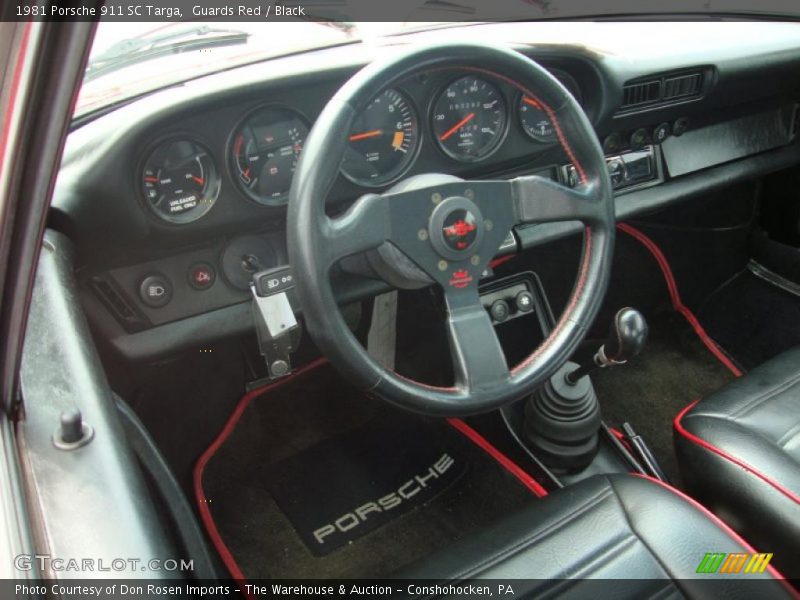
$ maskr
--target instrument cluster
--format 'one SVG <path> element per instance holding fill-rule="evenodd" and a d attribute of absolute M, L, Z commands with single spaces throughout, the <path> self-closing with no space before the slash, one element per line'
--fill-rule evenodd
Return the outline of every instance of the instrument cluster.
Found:
<path fill-rule="evenodd" d="M 424 139 L 428 137 L 444 159 L 457 164 L 479 163 L 494 154 L 503 144 L 511 127 L 515 127 L 531 142 L 550 145 L 555 139 L 554 128 L 547 114 L 535 99 L 508 89 L 489 77 L 460 73 L 452 76 L 436 87 L 427 102 L 427 110 L 422 112 L 409 93 L 400 86 L 381 91 L 357 117 L 348 135 L 348 145 L 340 168 L 342 176 L 360 188 L 381 188 L 393 183 L 408 173 L 418 156 Z M 294 172 L 311 126 L 309 119 L 293 107 L 266 103 L 247 113 L 234 127 L 227 144 L 224 161 L 231 179 L 242 196 L 260 205 L 281 206 L 287 202 Z M 222 186 L 221 169 L 205 146 L 187 136 L 163 139 L 148 151 L 140 172 L 141 192 L 145 203 L 159 219 L 174 224 L 183 224 L 202 218 L 216 202 Z M 578 85 L 568 74 L 554 73 L 580 102 Z"/>

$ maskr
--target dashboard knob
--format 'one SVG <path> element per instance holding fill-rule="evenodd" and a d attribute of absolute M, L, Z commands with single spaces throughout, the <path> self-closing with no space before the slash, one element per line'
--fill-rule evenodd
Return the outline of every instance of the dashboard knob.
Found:
<path fill-rule="evenodd" d="M 533 298 L 532 294 L 528 291 L 521 291 L 516 295 L 515 300 L 516 307 L 518 311 L 523 313 L 530 312 L 533 308 Z"/>
<path fill-rule="evenodd" d="M 505 300 L 499 299 L 492 303 L 490 309 L 490 313 L 493 319 L 498 322 L 504 322 L 508 317 L 510 313 L 510 308 L 508 304 Z"/>
<path fill-rule="evenodd" d="M 670 133 L 670 127 L 669 123 L 664 122 L 655 127 L 653 131 L 652 138 L 655 144 L 659 144 L 665 141 L 669 137 Z"/>
<path fill-rule="evenodd" d="M 689 126 L 689 119 L 686 117 L 681 117 L 676 120 L 673 125 L 672 130 L 672 134 L 677 137 L 681 136 L 688 130 Z"/>
<path fill-rule="evenodd" d="M 649 140 L 649 135 L 648 131 L 644 128 L 639 128 L 631 135 L 630 142 L 631 149 L 636 150 L 641 148 L 648 144 Z"/>

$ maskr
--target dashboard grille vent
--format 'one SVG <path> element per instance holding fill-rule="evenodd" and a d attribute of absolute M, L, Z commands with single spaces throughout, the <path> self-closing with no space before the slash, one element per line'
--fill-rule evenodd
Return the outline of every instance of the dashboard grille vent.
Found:
<path fill-rule="evenodd" d="M 653 75 L 638 79 L 628 81 L 623 87 L 623 97 L 619 112 L 633 112 L 643 109 L 681 102 L 701 97 L 707 91 L 709 82 L 713 81 L 713 67 L 699 67 L 689 70 Z"/>
<path fill-rule="evenodd" d="M 663 100 L 669 100 L 693 96 L 699 93 L 702 85 L 702 73 L 693 73 L 678 76 L 665 78 Z"/>
<path fill-rule="evenodd" d="M 661 96 L 661 80 L 653 80 L 643 82 L 635 83 L 624 86 L 624 95 L 622 108 L 630 108 L 652 103 L 658 101 Z"/>

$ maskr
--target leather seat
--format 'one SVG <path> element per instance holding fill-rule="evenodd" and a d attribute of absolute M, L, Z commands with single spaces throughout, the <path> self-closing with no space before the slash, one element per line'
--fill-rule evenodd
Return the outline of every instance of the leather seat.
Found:
<path fill-rule="evenodd" d="M 784 598 L 793 596 L 790 588 L 770 566 L 762 574 L 697 574 L 698 567 L 708 552 L 747 553 L 754 552 L 741 538 L 700 505 L 665 484 L 634 475 L 619 474 L 595 476 L 557 491 L 477 535 L 466 539 L 444 552 L 406 570 L 397 576 L 421 582 L 439 581 L 442 586 L 464 584 L 476 579 L 511 580 L 515 597 L 528 596 L 615 597 L 619 598 L 668 597 Z M 423 598 L 448 595 L 446 588 L 443 593 L 422 593 Z"/>
<path fill-rule="evenodd" d="M 676 448 L 682 475 L 690 492 L 763 552 L 774 552 L 773 562 L 789 577 L 800 578 L 800 347 L 778 356 L 731 383 L 721 390 L 687 408 L 675 421 Z"/>

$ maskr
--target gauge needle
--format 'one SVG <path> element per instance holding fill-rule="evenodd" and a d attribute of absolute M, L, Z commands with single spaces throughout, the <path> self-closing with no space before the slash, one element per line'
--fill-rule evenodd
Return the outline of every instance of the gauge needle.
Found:
<path fill-rule="evenodd" d="M 379 136 L 384 132 L 381 130 L 372 130 L 366 132 L 350 135 L 349 138 L 350 141 L 356 141 L 369 138 Z"/>
<path fill-rule="evenodd" d="M 154 183 L 156 183 L 160 180 L 156 177 L 146 177 L 144 178 L 145 182 Z"/>
<path fill-rule="evenodd" d="M 475 117 L 475 113 L 473 112 L 465 117 L 450 129 L 444 133 L 439 137 L 440 141 L 444 141 L 450 137 L 454 133 L 459 129 L 466 124 Z"/>
<path fill-rule="evenodd" d="M 524 97 L 523 98 L 523 102 L 527 104 L 536 108 L 541 108 L 540 104 L 534 100 L 526 96 Z"/>
<path fill-rule="evenodd" d="M 203 185 L 204 183 L 204 179 L 196 176 L 191 176 L 191 179 L 197 183 L 199 185 Z"/>

